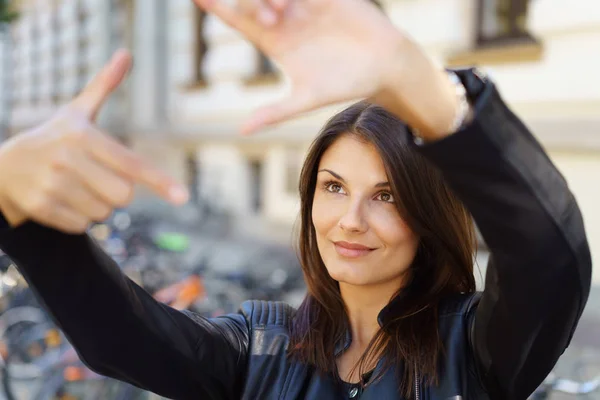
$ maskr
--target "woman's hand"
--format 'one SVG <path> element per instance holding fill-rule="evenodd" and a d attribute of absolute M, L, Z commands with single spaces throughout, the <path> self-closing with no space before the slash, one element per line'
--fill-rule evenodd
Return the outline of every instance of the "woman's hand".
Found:
<path fill-rule="evenodd" d="M 373 4 L 367 0 L 237 0 L 239 4 L 232 6 L 225 0 L 194 0 L 200 7 L 214 14 L 242 34 L 276 62 L 291 79 L 292 91 L 290 96 L 277 104 L 260 109 L 242 128 L 246 134 L 262 127 L 289 119 L 301 113 L 331 104 L 355 99 L 370 98 L 387 108 L 426 136 L 441 135 L 451 125 L 458 106 L 452 85 L 441 67 L 435 65 L 419 47 L 403 33 Z"/>
<path fill-rule="evenodd" d="M 186 190 L 174 181 L 146 163 L 140 157 L 94 126 L 93 121 L 100 108 L 111 93 L 123 80 L 131 65 L 131 56 L 126 52 L 120 50 L 74 101 L 62 109 L 49 121 L 27 132 L 18 135 L 4 143 L 0 149 L 0 208 L 6 219 L 14 227 L 29 219 L 69 233 L 84 233 L 91 221 L 100 221 L 108 217 L 113 209 L 126 206 L 133 198 L 134 184 L 140 183 L 148 187 L 160 196 L 174 203 L 186 202 L 187 195 Z"/>

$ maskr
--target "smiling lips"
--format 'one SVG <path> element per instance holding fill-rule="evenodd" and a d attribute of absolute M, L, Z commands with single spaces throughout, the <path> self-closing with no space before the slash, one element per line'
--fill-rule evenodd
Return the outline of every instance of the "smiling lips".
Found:
<path fill-rule="evenodd" d="M 364 256 L 376 249 L 374 249 L 357 243 L 353 243 L 342 241 L 334 242 L 335 248 L 337 253 L 341 256 L 349 258 L 356 258 Z"/>

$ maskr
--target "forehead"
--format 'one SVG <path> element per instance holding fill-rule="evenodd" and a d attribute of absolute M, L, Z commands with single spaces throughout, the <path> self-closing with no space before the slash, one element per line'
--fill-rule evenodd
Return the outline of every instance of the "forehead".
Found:
<path fill-rule="evenodd" d="M 385 179 L 387 174 L 385 168 L 382 158 L 374 145 L 361 139 L 354 135 L 346 134 L 339 137 L 324 153 L 321 158 L 319 165 L 319 169 L 325 168 L 330 169 L 339 174 L 345 179 L 352 180 L 353 177 L 380 181 Z"/>

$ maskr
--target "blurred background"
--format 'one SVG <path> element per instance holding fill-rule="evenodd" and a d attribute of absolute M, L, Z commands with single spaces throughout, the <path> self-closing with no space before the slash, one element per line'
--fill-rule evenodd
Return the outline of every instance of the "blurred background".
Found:
<path fill-rule="evenodd" d="M 235 32 L 195 7 L 189 0 L 0 0 L 0 141 L 43 121 L 78 92 L 118 47 L 130 48 L 136 62 L 129 79 L 114 95 L 98 119 L 104 129 L 189 186 L 193 197 L 188 206 L 175 210 L 140 190 L 136 203 L 91 231 L 131 276 L 165 302 L 209 315 L 232 311 L 246 298 L 282 299 L 297 305 L 303 294 L 301 275 L 292 247 L 299 202 L 296 189 L 304 153 L 323 122 L 343 105 L 327 108 L 251 137 L 238 136 L 238 127 L 255 107 L 275 100 L 287 91 L 288 83 L 275 64 Z M 532 130 L 567 179 L 582 209 L 595 264 L 600 263 L 600 92 L 600 4 L 599 0 L 382 0 L 378 3 L 397 26 L 406 30 L 441 63 L 454 67 L 476 65 L 495 80 L 505 99 Z M 87 381 L 102 382 L 71 362 L 66 370 L 65 351 L 60 351 L 63 369 L 50 369 L 40 360 L 66 344 L 44 313 L 40 311 L 8 260 L 3 268 L 1 332 L 4 337 L 0 352 L 7 361 L 3 381 L 4 392 L 10 398 L 89 398 L 64 387 Z M 556 369 L 559 376 L 579 380 L 591 379 L 600 372 L 600 291 L 595 285 L 584 316 L 571 345 Z M 138 398 L 116 384 L 113 392 L 105 392 L 97 398 Z M 478 258 L 480 286 L 487 256 L 483 242 Z M 596 268 L 593 284 L 600 285 L 600 270 Z M 574 398 L 568 394 L 554 393 L 551 398 Z M 31 381 L 48 388 L 39 391 Z"/>

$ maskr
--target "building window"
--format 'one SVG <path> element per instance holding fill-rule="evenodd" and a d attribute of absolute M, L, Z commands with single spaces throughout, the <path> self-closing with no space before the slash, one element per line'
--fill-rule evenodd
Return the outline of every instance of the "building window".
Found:
<path fill-rule="evenodd" d="M 278 72 L 277 68 L 271 59 L 257 48 L 255 48 L 256 62 L 254 72 L 251 76 L 246 79 L 245 82 L 248 85 L 253 85 L 273 82 L 277 81 L 278 76 Z"/>
<path fill-rule="evenodd" d="M 52 56 L 51 69 L 51 91 L 50 95 L 51 101 L 54 105 L 58 105 L 60 103 L 61 95 L 60 93 L 61 89 L 61 81 L 62 75 L 60 69 L 60 58 L 61 52 L 60 39 L 60 12 L 58 0 L 53 0 L 52 5 L 51 25 L 52 45 L 51 52 Z"/>
<path fill-rule="evenodd" d="M 380 0 L 370 0 L 371 2 L 381 10 L 384 12 L 385 12 L 385 10 Z"/>
<path fill-rule="evenodd" d="M 77 80 L 76 89 L 74 95 L 78 94 L 85 86 L 87 82 L 89 73 L 88 56 L 89 39 L 87 31 L 89 19 L 89 13 L 84 0 L 77 0 L 77 10 L 76 15 L 77 21 L 77 63 L 76 72 Z"/>
<path fill-rule="evenodd" d="M 197 154 L 192 152 L 186 154 L 185 162 L 186 166 L 187 184 L 189 189 L 190 195 L 190 203 L 196 205 L 200 204 L 200 173 L 199 169 L 200 167 L 198 159 Z"/>
<path fill-rule="evenodd" d="M 271 76 L 276 74 L 277 70 L 273 62 L 263 53 L 259 51 L 258 54 L 258 76 Z"/>
<path fill-rule="evenodd" d="M 544 51 L 543 44 L 530 34 L 527 29 L 528 0 L 477 0 L 476 31 L 473 48 L 450 55 L 446 61 L 447 67 L 460 67 L 476 65 L 500 65 L 504 64 L 538 62 L 542 59 Z"/>
<path fill-rule="evenodd" d="M 207 41 L 205 37 L 204 30 L 206 18 L 206 13 L 195 6 L 195 34 L 193 68 L 193 85 L 205 85 L 207 82 L 204 70 L 204 63 L 208 49 Z"/>
<path fill-rule="evenodd" d="M 109 5 L 110 19 L 109 24 L 110 26 L 108 34 L 109 38 L 109 46 L 113 51 L 119 48 L 129 48 L 133 47 L 133 32 L 135 13 L 135 0 L 110 0 Z"/>
<path fill-rule="evenodd" d="M 127 26 L 129 22 L 129 5 L 127 1 L 123 0 L 111 0 L 109 4 L 111 17 L 110 20 L 111 28 L 109 31 L 109 44 L 112 49 L 128 46 L 127 39 L 128 34 L 127 30 Z"/>
<path fill-rule="evenodd" d="M 251 211 L 254 213 L 260 213 L 263 208 L 263 164 L 261 160 L 253 159 L 249 161 L 250 183 L 250 191 Z"/>
<path fill-rule="evenodd" d="M 39 21 L 39 17 L 35 11 L 32 15 L 30 30 L 31 35 L 30 50 L 30 77 L 31 81 L 30 88 L 30 105 L 36 105 L 40 99 L 40 95 L 39 93 L 41 80 L 39 75 L 40 63 L 40 59 L 39 55 L 40 51 L 40 41 L 41 39 Z"/>
<path fill-rule="evenodd" d="M 532 39 L 527 30 L 527 18 L 528 0 L 478 0 L 478 15 L 477 46 L 483 46 L 493 44 L 501 44 Z"/>
<path fill-rule="evenodd" d="M 299 191 L 299 181 L 301 170 L 301 162 L 298 156 L 297 150 L 289 150 L 286 158 L 285 175 L 285 190 L 287 194 L 294 195 L 298 195 Z"/>
<path fill-rule="evenodd" d="M 27 64 L 22 51 L 23 45 L 23 27 L 22 23 L 16 22 L 12 30 L 12 41 L 11 46 L 5 57 L 9 57 L 6 61 L 6 66 L 10 65 L 12 71 L 11 75 L 6 74 L 4 78 L 6 79 L 10 79 L 10 82 L 4 82 L 4 87 L 9 89 L 10 103 L 11 108 L 15 108 L 21 106 L 25 100 L 23 96 L 23 89 L 25 85 L 26 76 L 24 74 L 24 65 Z M 4 45 L 6 46 L 8 42 L 5 40 Z"/>

